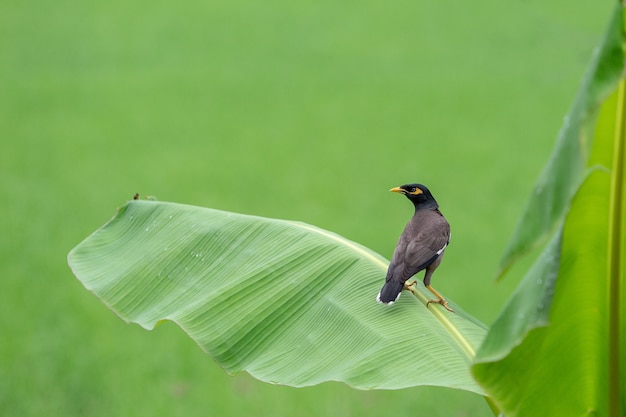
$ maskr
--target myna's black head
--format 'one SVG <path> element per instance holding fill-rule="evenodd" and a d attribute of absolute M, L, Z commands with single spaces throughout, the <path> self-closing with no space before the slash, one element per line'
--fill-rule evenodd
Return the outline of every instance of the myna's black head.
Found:
<path fill-rule="evenodd" d="M 390 191 L 404 194 L 415 206 L 416 210 L 424 208 L 434 209 L 438 208 L 438 204 L 427 187 L 421 184 L 413 183 L 415 184 L 407 184 L 390 189 Z"/>

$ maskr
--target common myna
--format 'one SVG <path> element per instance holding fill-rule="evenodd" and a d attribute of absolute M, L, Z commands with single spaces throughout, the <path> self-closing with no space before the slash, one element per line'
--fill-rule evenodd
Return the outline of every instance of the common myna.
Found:
<path fill-rule="evenodd" d="M 427 187 L 421 184 L 408 184 L 393 188 L 389 191 L 403 194 L 414 204 L 415 213 L 406 226 L 398 242 L 388 269 L 385 283 L 377 297 L 378 303 L 393 304 L 400 296 L 402 289 L 413 285 L 415 281 L 405 285 L 407 280 L 422 270 L 426 270 L 423 282 L 425 286 L 438 299 L 428 301 L 427 306 L 433 302 L 438 303 L 448 310 L 452 311 L 443 297 L 430 286 L 432 274 L 441 262 L 446 248 L 450 240 L 450 226 L 438 208 L 438 204 Z"/>

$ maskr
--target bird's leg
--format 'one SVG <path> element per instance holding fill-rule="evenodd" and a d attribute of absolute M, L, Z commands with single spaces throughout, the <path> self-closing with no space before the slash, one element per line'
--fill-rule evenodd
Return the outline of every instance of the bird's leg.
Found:
<path fill-rule="evenodd" d="M 438 303 L 442 305 L 445 309 L 451 312 L 455 312 L 448 306 L 448 302 L 433 288 L 429 285 L 425 285 L 426 288 L 438 298 L 437 300 L 429 300 L 427 303 L 427 308 L 430 303 Z"/>
<path fill-rule="evenodd" d="M 430 285 L 431 278 L 432 274 L 438 265 L 442 257 L 440 257 L 432 264 L 427 269 L 423 281 L 426 288 L 433 294 L 437 297 L 437 300 L 429 300 L 426 305 L 428 307 L 432 303 L 436 303 L 441 304 L 447 311 L 454 312 L 448 305 L 447 301 L 433 288 Z"/>
<path fill-rule="evenodd" d="M 409 288 L 417 283 L 416 279 L 410 282 L 407 279 L 404 284 L 403 289 L 408 290 L 409 290 Z"/>

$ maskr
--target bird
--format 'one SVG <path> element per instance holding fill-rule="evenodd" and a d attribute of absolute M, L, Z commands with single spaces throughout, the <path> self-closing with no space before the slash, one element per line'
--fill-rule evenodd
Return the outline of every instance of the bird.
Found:
<path fill-rule="evenodd" d="M 392 188 L 388 191 L 404 194 L 413 204 L 415 209 L 414 215 L 407 224 L 397 244 L 387 271 L 386 280 L 377 297 L 378 302 L 384 304 L 393 304 L 399 297 L 403 289 L 413 285 L 417 281 L 406 282 L 422 270 L 426 271 L 423 280 L 425 286 L 437 299 L 427 301 L 427 307 L 432 303 L 439 303 L 447 310 L 453 312 L 447 302 L 430 284 L 433 273 L 441 263 L 445 251 L 450 242 L 450 225 L 439 210 L 439 205 L 427 187 L 422 184 L 414 183 Z"/>

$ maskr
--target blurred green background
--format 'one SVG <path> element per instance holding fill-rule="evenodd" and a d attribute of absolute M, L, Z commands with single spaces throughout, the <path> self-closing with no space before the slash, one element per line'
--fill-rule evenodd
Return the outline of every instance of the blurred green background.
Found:
<path fill-rule="evenodd" d="M 65 262 L 69 250 L 106 221 L 136 192 L 166 200 L 264 216 L 299 220 L 332 230 L 390 257 L 403 226 L 412 213 L 408 201 L 387 192 L 390 187 L 419 180 L 431 188 L 453 228 L 453 242 L 433 281 L 436 288 L 489 325 L 514 287 L 528 260 L 499 285 L 493 282 L 499 257 L 550 150 L 594 47 L 603 32 L 612 2 L 524 0 L 509 2 L 368 1 L 166 2 L 158 1 L 108 2 L 7 0 L 0 14 L 0 192 L 0 231 L 0 416 L 381 416 L 484 416 L 490 414 L 483 398 L 460 391 L 430 388 L 363 392 L 333 382 L 303 390 L 260 383 L 246 375 L 228 376 L 171 322 L 150 333 L 120 320 L 77 282 Z"/>

